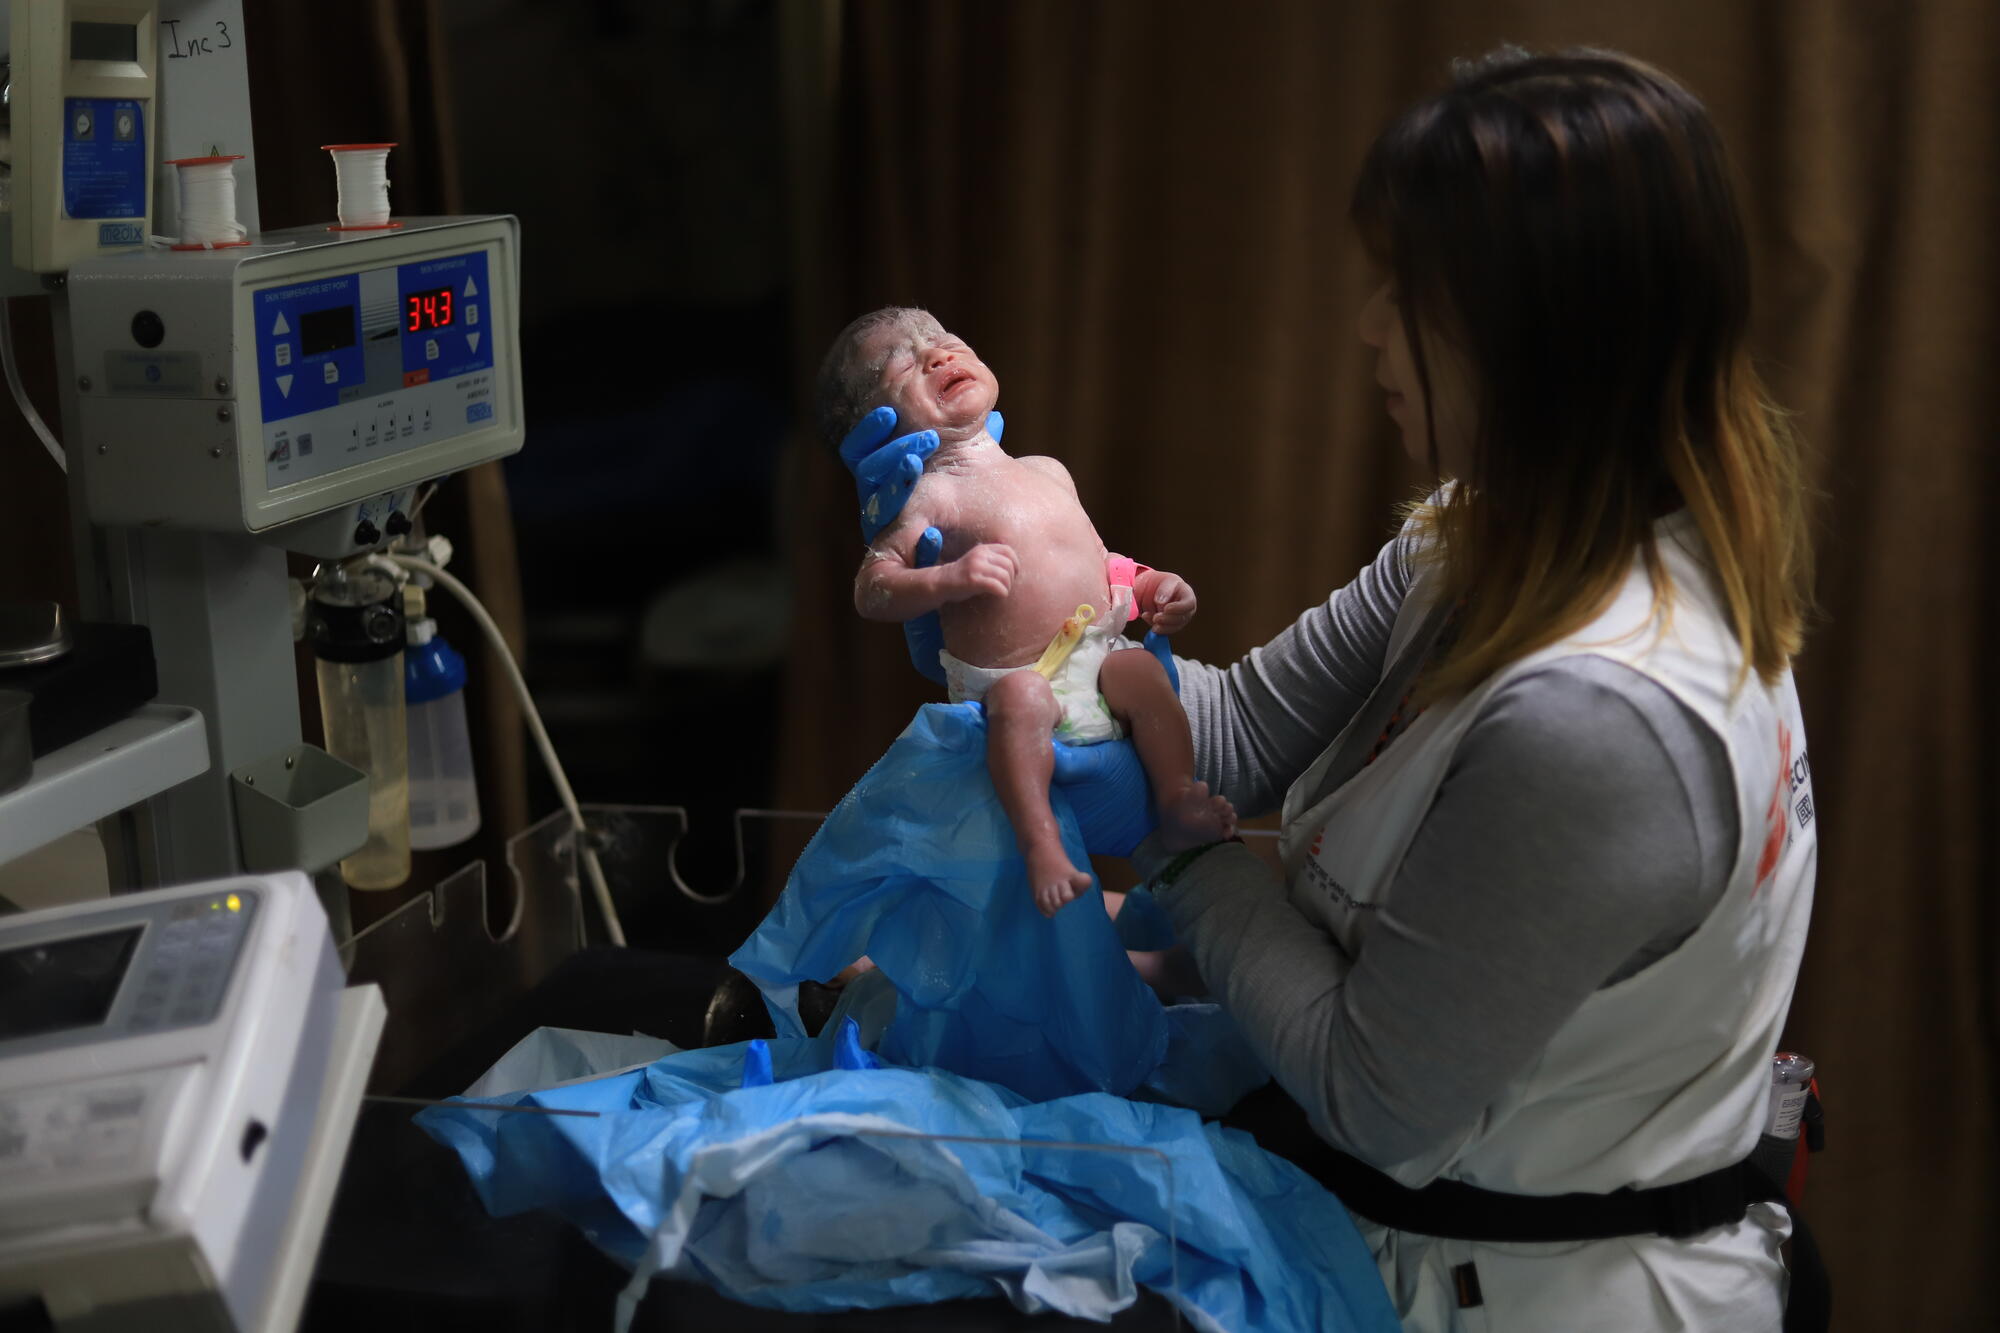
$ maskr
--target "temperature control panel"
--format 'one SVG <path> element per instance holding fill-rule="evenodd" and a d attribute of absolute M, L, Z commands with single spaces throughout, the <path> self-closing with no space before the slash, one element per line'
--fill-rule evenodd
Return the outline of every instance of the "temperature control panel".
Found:
<path fill-rule="evenodd" d="M 523 437 L 518 327 L 518 225 L 510 216 L 402 220 L 401 227 L 374 232 L 333 232 L 321 227 L 263 234 L 246 247 L 205 252 L 156 251 L 75 265 L 68 278 L 83 435 L 87 504 L 97 523 L 257 533 L 281 544 L 301 540 L 301 521 L 334 515 L 520 449 Z M 297 549 L 326 554 L 318 537 Z"/>
<path fill-rule="evenodd" d="M 255 298 L 266 485 L 273 490 L 387 455 L 404 452 L 482 427 L 493 420 L 495 350 L 489 317 L 491 280 L 487 253 L 477 250 L 260 290 Z"/>

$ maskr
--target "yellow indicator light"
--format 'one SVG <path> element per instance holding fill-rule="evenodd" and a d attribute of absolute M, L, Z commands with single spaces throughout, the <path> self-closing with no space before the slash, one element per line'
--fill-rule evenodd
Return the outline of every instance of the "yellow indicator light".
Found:
<path fill-rule="evenodd" d="M 238 895 L 232 894 L 226 898 L 226 904 L 229 910 L 233 912 L 240 911 L 241 901 Z"/>
<path fill-rule="evenodd" d="M 212 901 L 210 904 L 210 910 L 219 910 L 221 904 L 217 901 Z"/>

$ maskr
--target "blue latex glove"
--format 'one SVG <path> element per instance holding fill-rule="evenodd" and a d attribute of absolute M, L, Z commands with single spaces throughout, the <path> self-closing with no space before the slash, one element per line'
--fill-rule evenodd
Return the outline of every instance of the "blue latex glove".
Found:
<path fill-rule="evenodd" d="M 863 539 L 870 542 L 899 515 L 923 470 L 925 460 L 937 449 L 939 440 L 931 429 L 897 437 L 896 414 L 892 407 L 882 406 L 872 410 L 848 432 L 838 447 L 839 456 L 856 479 Z M 938 655 L 943 645 L 939 616 L 933 611 L 905 623 L 903 627 L 913 665 L 923 676 L 942 686 L 947 680 Z M 937 562 L 943 536 L 932 526 L 919 537 L 914 566 L 925 569 Z M 988 413 L 986 430 L 997 444 L 1004 432 L 1004 419 L 998 411 Z"/>

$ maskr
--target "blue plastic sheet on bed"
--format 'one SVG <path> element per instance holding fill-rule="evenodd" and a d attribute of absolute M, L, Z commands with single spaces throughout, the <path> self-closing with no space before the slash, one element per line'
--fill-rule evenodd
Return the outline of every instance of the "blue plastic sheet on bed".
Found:
<path fill-rule="evenodd" d="M 624 1328 L 656 1272 L 703 1281 L 739 1301 L 791 1311 L 837 1311 L 1001 1294 L 1027 1313 L 1048 1309 L 1102 1321 L 1132 1303 L 1140 1286 L 1166 1294 L 1201 1331 L 1362 1330 L 1389 1333 L 1399 1327 L 1371 1257 L 1341 1204 L 1297 1168 L 1188 1110 L 1091 1093 L 1034 1103 L 997 1086 L 930 1069 L 868 1068 L 850 1030 L 845 1041 L 789 1039 L 668 1054 L 647 1066 L 542 1089 L 490 1095 L 493 1102 L 599 1112 L 595 1118 L 510 1114 L 459 1101 L 420 1113 L 419 1124 L 459 1154 L 485 1206 L 496 1215 L 543 1207 L 564 1215 L 635 1274 L 619 1306 Z"/>

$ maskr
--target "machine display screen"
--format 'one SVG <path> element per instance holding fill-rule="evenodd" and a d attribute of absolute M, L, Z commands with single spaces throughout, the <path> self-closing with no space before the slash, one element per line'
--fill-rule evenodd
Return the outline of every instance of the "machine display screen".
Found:
<path fill-rule="evenodd" d="M 430 290 L 409 293 L 405 297 L 405 315 L 404 332 L 411 333 L 450 327 L 453 323 L 453 289 L 448 286 Z"/>
<path fill-rule="evenodd" d="M 138 56 L 138 34 L 136 25 L 118 23 L 73 21 L 70 26 L 70 59 L 78 60 L 137 62 Z"/>
<path fill-rule="evenodd" d="M 107 1018 L 143 926 L 132 926 L 102 933 L 0 951 L 0 1042 L 100 1024 Z"/>
<path fill-rule="evenodd" d="M 355 325 L 353 309 L 346 304 L 304 313 L 300 318 L 300 348 L 302 355 L 309 357 L 353 346 L 355 342 Z"/>

